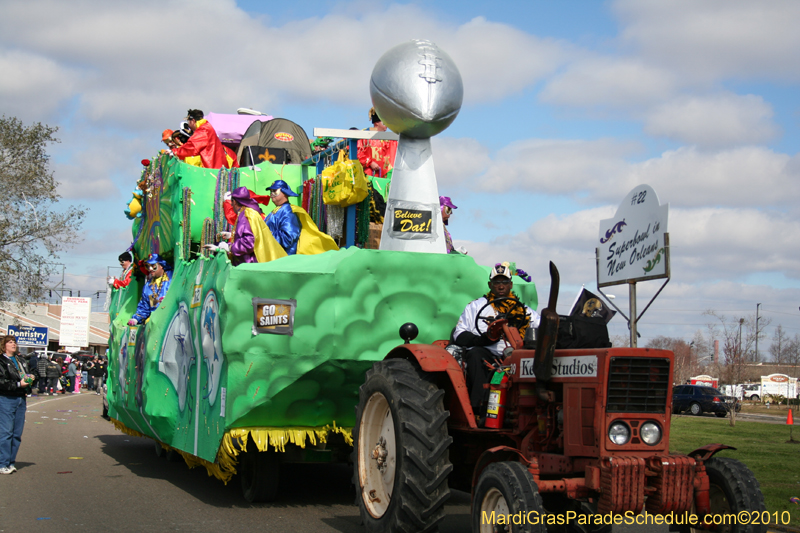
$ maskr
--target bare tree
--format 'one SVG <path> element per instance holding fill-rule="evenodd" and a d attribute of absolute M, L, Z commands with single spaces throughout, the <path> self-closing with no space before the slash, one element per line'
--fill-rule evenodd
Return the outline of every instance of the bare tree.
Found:
<path fill-rule="evenodd" d="M 796 333 L 793 338 L 787 342 L 787 346 L 785 350 L 786 356 L 786 364 L 794 366 L 793 375 L 797 375 L 798 370 L 797 368 L 800 363 L 800 335 Z"/>
<path fill-rule="evenodd" d="M 715 320 L 707 326 L 714 336 L 719 336 L 722 344 L 722 355 L 724 363 L 724 370 L 723 381 L 732 384 L 742 383 L 745 365 L 754 360 L 754 348 L 756 335 L 762 336 L 765 328 L 770 325 L 771 320 L 764 317 L 759 318 L 758 331 L 756 331 L 756 314 L 742 317 L 728 317 L 713 310 L 708 310 L 703 313 Z"/>
<path fill-rule="evenodd" d="M 58 252 L 68 249 L 79 241 L 77 233 L 86 214 L 85 208 L 60 204 L 60 197 L 56 191 L 58 184 L 48 166 L 49 157 L 45 149 L 48 143 L 58 142 L 54 135 L 58 129 L 37 123 L 27 127 L 17 118 L 1 116 L 0 121 L 0 195 L 3 199 L 3 207 L 0 211 L 0 301 L 12 300 L 24 304 L 42 297 L 55 266 L 52 261 L 58 257 Z"/>
<path fill-rule="evenodd" d="M 769 349 L 773 361 L 779 364 L 785 364 L 788 354 L 789 343 L 790 341 L 788 337 L 785 333 L 780 323 L 775 329 L 773 336 L 773 341 Z"/>
<path fill-rule="evenodd" d="M 684 383 L 696 371 L 697 365 L 697 359 L 692 345 L 687 343 L 682 339 L 662 336 L 658 336 L 648 342 L 646 348 L 671 350 L 674 355 L 674 370 L 673 379 L 674 383 Z"/>
<path fill-rule="evenodd" d="M 613 335 L 610 339 L 613 347 L 630 347 L 630 340 L 628 336 L 624 335 Z"/>

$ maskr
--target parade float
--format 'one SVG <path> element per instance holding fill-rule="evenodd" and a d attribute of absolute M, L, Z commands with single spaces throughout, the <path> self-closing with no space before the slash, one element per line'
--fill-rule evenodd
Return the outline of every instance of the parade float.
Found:
<path fill-rule="evenodd" d="M 313 255 L 293 255 L 267 262 L 233 266 L 225 253 L 205 251 L 203 245 L 214 243 L 219 232 L 231 229 L 222 213 L 225 194 L 242 185 L 259 195 L 276 179 L 282 179 L 303 195 L 291 201 L 304 204 L 323 231 L 325 218 L 320 216 L 318 172 L 324 171 L 325 156 L 302 164 L 275 165 L 267 159 L 256 165 L 226 170 L 192 167 L 165 152 L 147 161 L 127 215 L 132 218 L 132 247 L 138 260 L 156 253 L 173 268 L 172 281 L 163 300 L 144 325 L 127 326 L 141 297 L 144 280 L 135 278 L 128 287 L 112 292 L 108 391 L 109 415 L 118 430 L 154 439 L 157 450 L 181 455 L 190 466 L 202 466 L 225 483 L 239 472 L 246 498 L 256 502 L 275 497 L 280 462 L 349 460 L 358 394 L 367 370 L 402 342 L 397 332 L 404 323 L 417 323 L 421 342 L 448 339 L 465 305 L 485 292 L 488 269 L 466 255 L 445 253 L 444 234 L 429 138 L 447 127 L 456 118 L 463 94 L 460 75 L 448 56 L 430 42 L 414 41 L 390 50 L 373 71 L 371 93 L 382 120 L 401 137 L 388 200 L 380 249 L 365 249 L 346 237 L 342 248 Z M 515 291 L 532 309 L 538 307 L 535 284 L 515 278 Z M 343 233 L 355 233 L 355 216 L 347 217 Z"/>

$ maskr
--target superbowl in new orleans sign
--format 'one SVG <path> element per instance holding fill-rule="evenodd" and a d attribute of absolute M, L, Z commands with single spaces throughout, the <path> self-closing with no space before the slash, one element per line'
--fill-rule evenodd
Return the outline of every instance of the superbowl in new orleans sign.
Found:
<path fill-rule="evenodd" d="M 661 205 L 654 189 L 648 185 L 644 184 L 636 187 L 625 197 L 618 208 L 614 217 L 600 222 L 599 242 L 597 250 L 598 258 L 598 287 L 621 284 L 631 281 L 639 281 L 669 277 L 668 210 L 669 204 Z"/>

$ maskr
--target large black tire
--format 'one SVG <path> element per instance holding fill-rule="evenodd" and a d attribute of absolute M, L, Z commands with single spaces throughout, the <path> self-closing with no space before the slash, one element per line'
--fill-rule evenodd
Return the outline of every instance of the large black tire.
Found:
<path fill-rule="evenodd" d="M 179 452 L 173 448 L 166 451 L 165 456 L 168 462 L 179 462 L 183 460 L 183 458 Z"/>
<path fill-rule="evenodd" d="M 157 457 L 161 458 L 165 457 L 166 453 L 166 451 L 162 446 L 160 442 L 156 441 L 154 441 L 154 445 L 155 451 Z"/>
<path fill-rule="evenodd" d="M 723 418 L 726 417 L 727 413 L 725 412 L 715 412 L 715 416 L 719 418 Z"/>
<path fill-rule="evenodd" d="M 248 502 L 255 503 L 271 502 L 276 498 L 279 486 L 280 470 L 280 458 L 275 450 L 263 451 L 258 451 L 255 444 L 251 440 L 248 451 L 242 454 L 238 470 L 239 471 L 243 495 Z"/>
<path fill-rule="evenodd" d="M 507 461 L 492 463 L 484 469 L 473 492 L 472 513 L 473 533 L 493 533 L 500 531 L 511 533 L 546 533 L 546 527 L 543 523 L 545 514 L 541 496 L 530 472 L 519 462 Z M 499 515 L 504 515 L 505 520 L 499 521 Z M 494 513 L 495 519 L 491 518 Z"/>
<path fill-rule="evenodd" d="M 367 373 L 365 383 L 361 386 L 354 436 L 354 479 L 357 503 L 366 531 L 370 533 L 418 533 L 435 531 L 444 516 L 444 504 L 450 494 L 447 478 L 453 468 L 449 460 L 448 446 L 453 442 L 448 433 L 446 424 L 449 413 L 443 406 L 444 392 L 431 381 L 429 376 L 410 361 L 403 359 L 392 359 L 375 363 Z"/>
<path fill-rule="evenodd" d="M 702 414 L 702 408 L 699 403 L 694 402 L 690 405 L 689 410 L 692 415 L 698 416 Z"/>
<path fill-rule="evenodd" d="M 764 501 L 759 484 L 752 472 L 742 462 L 726 457 L 715 457 L 705 462 L 705 468 L 709 478 L 710 486 L 709 493 L 711 509 L 711 516 L 730 515 L 736 515 L 743 511 L 755 511 L 759 513 L 766 510 Z M 718 524 L 715 533 L 766 533 L 768 526 L 761 524 L 737 524 Z M 703 530 L 684 527 L 680 532 L 685 533 Z"/>

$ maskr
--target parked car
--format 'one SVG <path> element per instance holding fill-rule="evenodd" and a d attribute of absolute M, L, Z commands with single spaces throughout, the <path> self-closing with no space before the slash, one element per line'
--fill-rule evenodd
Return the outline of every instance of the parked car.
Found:
<path fill-rule="evenodd" d="M 741 405 L 734 397 L 724 395 L 717 389 L 709 386 L 693 385 L 681 385 L 673 387 L 673 400 L 672 407 L 673 413 L 689 412 L 694 415 L 700 415 L 705 412 L 712 412 L 718 417 L 725 417 L 731 405 L 735 405 L 736 412 L 740 411 Z"/>
<path fill-rule="evenodd" d="M 54 356 L 58 353 L 56 352 L 49 351 L 43 350 L 36 350 L 35 352 L 31 352 L 23 355 L 24 358 L 25 356 L 26 361 L 29 361 L 31 357 L 35 354 L 40 357 L 45 354 L 49 357 Z"/>
<path fill-rule="evenodd" d="M 96 354 L 92 352 L 82 350 L 82 351 L 73 352 L 69 355 L 74 359 L 77 359 L 83 363 L 94 358 Z"/>

